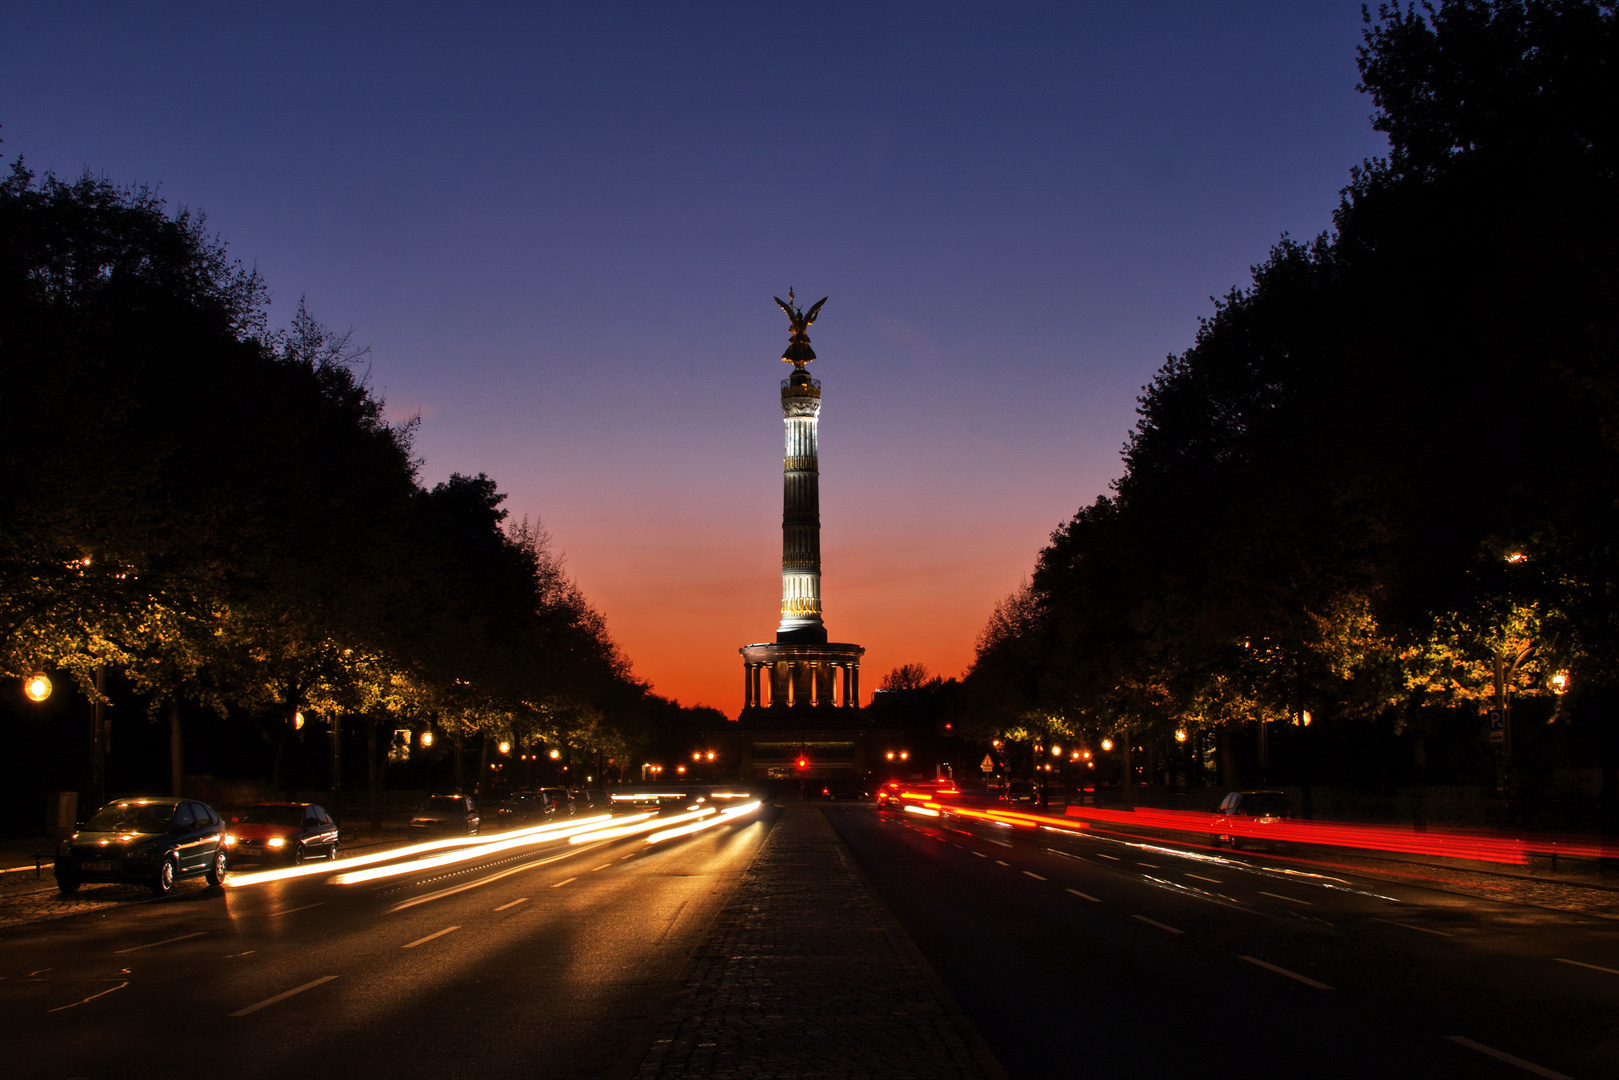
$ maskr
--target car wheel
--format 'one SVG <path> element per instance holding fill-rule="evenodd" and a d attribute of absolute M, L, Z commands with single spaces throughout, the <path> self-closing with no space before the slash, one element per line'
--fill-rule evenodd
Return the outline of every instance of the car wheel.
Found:
<path fill-rule="evenodd" d="M 305 860 L 305 851 L 304 847 L 301 843 L 295 845 L 290 853 L 290 860 L 293 865 L 301 865 Z"/>
<path fill-rule="evenodd" d="M 225 877 L 227 869 L 227 857 L 224 849 L 217 849 L 205 874 L 205 879 L 210 886 L 217 886 L 221 885 Z"/>
<path fill-rule="evenodd" d="M 79 890 L 81 882 L 77 879 L 72 877 L 58 874 L 56 878 L 57 886 L 61 895 L 66 896 L 74 894 Z"/>
<path fill-rule="evenodd" d="M 161 896 L 171 892 L 174 888 L 176 876 L 176 866 L 173 858 L 166 858 L 161 865 L 155 877 L 151 883 L 151 888 L 154 894 Z"/>
<path fill-rule="evenodd" d="M 336 861 L 339 857 L 339 845 L 335 842 L 329 846 L 329 860 Z"/>

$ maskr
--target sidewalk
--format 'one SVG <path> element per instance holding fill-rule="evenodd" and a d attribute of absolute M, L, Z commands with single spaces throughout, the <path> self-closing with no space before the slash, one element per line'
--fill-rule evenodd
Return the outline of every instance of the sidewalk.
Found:
<path fill-rule="evenodd" d="M 710 931 L 649 1053 L 634 1071 L 621 1073 L 636 1080 L 701 1077 L 713 1080 L 814 1077 L 818 1080 L 897 1078 L 950 1078 L 996 1080 L 1005 1074 L 845 850 L 818 807 L 787 803 L 760 851 Z"/>

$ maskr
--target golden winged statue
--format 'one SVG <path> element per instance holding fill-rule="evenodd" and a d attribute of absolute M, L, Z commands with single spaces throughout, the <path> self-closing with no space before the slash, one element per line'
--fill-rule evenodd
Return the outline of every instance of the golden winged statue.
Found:
<path fill-rule="evenodd" d="M 794 292 L 790 287 L 788 300 L 784 301 L 777 297 L 772 297 L 789 317 L 791 331 L 789 345 L 781 360 L 794 364 L 797 370 L 802 371 L 806 363 L 816 358 L 810 344 L 807 329 L 815 320 L 820 309 L 828 298 L 824 297 L 806 311 L 796 308 L 793 303 L 795 299 Z"/>

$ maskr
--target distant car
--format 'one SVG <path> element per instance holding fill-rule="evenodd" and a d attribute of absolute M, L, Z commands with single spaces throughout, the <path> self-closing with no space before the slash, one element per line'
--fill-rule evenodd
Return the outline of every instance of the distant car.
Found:
<path fill-rule="evenodd" d="M 865 801 L 872 798 L 871 786 L 866 782 L 856 777 L 840 777 L 827 780 L 822 783 L 820 794 L 830 801 L 842 800 Z"/>
<path fill-rule="evenodd" d="M 480 820 L 475 803 L 470 797 L 459 795 L 435 795 L 429 797 L 413 814 L 409 826 L 410 833 L 417 836 L 435 833 L 447 833 L 467 835 L 475 835 L 479 832 Z"/>
<path fill-rule="evenodd" d="M 1209 840 L 1212 847 L 1226 843 L 1234 850 L 1247 846 L 1263 846 L 1274 850 L 1274 841 L 1242 836 L 1230 830 L 1235 826 L 1243 828 L 1269 825 L 1292 817 L 1290 803 L 1285 792 L 1274 790 L 1255 790 L 1228 793 L 1216 809 Z"/>
<path fill-rule="evenodd" d="M 311 803 L 262 803 L 248 808 L 233 816 L 225 840 L 231 862 L 259 860 L 286 860 L 296 865 L 313 855 L 335 860 L 338 856 L 340 830 L 322 807 Z"/>
<path fill-rule="evenodd" d="M 609 808 L 610 802 L 606 792 L 598 789 L 576 789 L 571 792 L 573 803 L 577 810 L 598 813 L 604 812 Z"/>
<path fill-rule="evenodd" d="M 55 874 L 59 892 L 70 896 L 84 883 L 113 882 L 147 885 L 157 895 L 167 894 L 182 877 L 204 875 L 211 886 L 222 883 L 229 863 L 223 840 L 225 824 L 215 810 L 200 801 L 152 796 L 116 800 L 103 807 L 56 850 Z"/>
<path fill-rule="evenodd" d="M 1035 782 L 1026 780 L 1013 780 L 1008 782 L 999 797 L 999 801 L 1017 805 L 1031 805 L 1039 802 L 1039 791 L 1038 786 Z"/>

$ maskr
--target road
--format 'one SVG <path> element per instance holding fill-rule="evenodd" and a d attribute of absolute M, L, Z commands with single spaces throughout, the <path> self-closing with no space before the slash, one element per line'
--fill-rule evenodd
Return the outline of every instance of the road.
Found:
<path fill-rule="evenodd" d="M 1012 1078 L 1056 1075 L 1253 1077 L 1619 1077 L 1619 922 L 1304 869 L 1283 855 L 1213 853 L 1173 844 L 1073 832 L 1027 829 L 850 806 L 826 808 L 833 826 Z"/>
<path fill-rule="evenodd" d="M 652 846 L 638 836 L 570 847 L 565 841 L 362 884 L 333 885 L 329 874 L 223 890 L 189 882 L 168 897 L 103 913 L 8 929 L 0 935 L 0 1037 L 7 1077 L 169 1078 L 193 1073 L 237 1077 L 605 1077 L 645 1051 L 673 980 L 762 841 L 770 818 L 756 818 Z"/>

